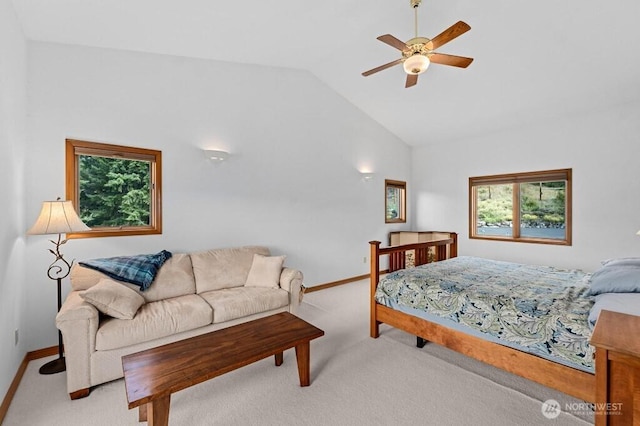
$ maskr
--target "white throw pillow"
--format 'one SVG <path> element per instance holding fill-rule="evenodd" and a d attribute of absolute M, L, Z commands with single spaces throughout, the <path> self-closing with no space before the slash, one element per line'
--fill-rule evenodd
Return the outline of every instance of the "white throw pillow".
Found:
<path fill-rule="evenodd" d="M 250 287 L 256 287 L 279 288 L 280 277 L 284 261 L 287 256 L 266 256 L 259 254 L 254 254 L 252 265 L 249 272 L 245 286 Z"/>
<path fill-rule="evenodd" d="M 145 302 L 144 298 L 135 290 L 113 280 L 106 278 L 102 278 L 99 283 L 80 293 L 80 295 L 84 300 L 93 305 L 101 312 L 112 317 L 122 319 L 133 319 L 139 309 Z"/>

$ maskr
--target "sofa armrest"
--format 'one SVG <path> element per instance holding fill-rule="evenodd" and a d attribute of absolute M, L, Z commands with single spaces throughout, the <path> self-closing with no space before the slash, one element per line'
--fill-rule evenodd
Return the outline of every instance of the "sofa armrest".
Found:
<path fill-rule="evenodd" d="M 290 293 L 290 312 L 295 313 L 300 302 L 300 294 L 302 285 L 303 275 L 301 271 L 292 268 L 284 267 L 282 270 L 280 278 L 280 287 Z"/>
<path fill-rule="evenodd" d="M 94 306 L 84 301 L 80 296 L 80 291 L 71 291 L 68 295 L 56 317 L 56 324 L 72 321 L 85 320 L 87 321 L 99 318 L 99 312 Z"/>
<path fill-rule="evenodd" d="M 70 394 L 81 389 L 89 388 L 91 379 L 90 362 L 91 355 L 95 350 L 96 336 L 99 324 L 99 312 L 95 307 L 81 299 L 79 291 L 72 291 L 68 295 L 56 317 L 56 326 L 62 332 L 67 369 L 67 389 Z"/>

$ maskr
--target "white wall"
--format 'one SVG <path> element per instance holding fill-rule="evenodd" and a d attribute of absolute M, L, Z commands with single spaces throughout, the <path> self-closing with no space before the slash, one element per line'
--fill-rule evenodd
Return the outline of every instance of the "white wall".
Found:
<path fill-rule="evenodd" d="M 640 181 L 639 174 L 640 144 L 638 138 L 640 131 L 640 102 L 610 107 L 589 114 L 571 115 L 525 127 L 508 129 L 502 132 L 474 138 L 456 143 L 435 144 L 415 150 L 412 159 L 415 219 L 416 228 L 455 231 L 459 233 L 459 253 L 511 261 L 595 270 L 600 261 L 611 257 L 640 255 L 640 237 L 635 235 L 640 227 Z M 533 244 L 472 240 L 468 239 L 468 178 L 473 176 L 555 169 L 573 168 L 573 243 L 570 247 Z"/>
<path fill-rule="evenodd" d="M 64 254 L 77 259 L 156 252 L 160 250 L 186 251 L 251 244 L 268 245 L 274 254 L 287 254 L 286 265 L 301 269 L 305 276 L 305 285 L 310 286 L 367 273 L 369 265 L 364 263 L 369 239 L 385 239 L 388 231 L 402 228 L 384 224 L 383 178 L 409 180 L 410 148 L 308 72 L 112 50 L 30 42 L 28 71 L 29 151 L 27 178 L 27 221 L 35 220 L 42 200 L 64 197 L 64 141 L 71 138 L 158 149 L 163 151 L 163 234 L 159 236 L 120 237 L 71 240 L 64 248 Z M 55 284 L 47 279 L 44 271 L 51 260 L 46 237 L 29 237 L 27 252 L 30 263 L 27 278 L 29 324 L 28 349 L 55 345 Z M 229 162 L 214 166 L 203 157 L 202 148 L 219 148 L 231 151 Z M 378 174 L 375 180 L 364 184 L 357 168 L 369 168 Z"/>
<path fill-rule="evenodd" d="M 24 355 L 24 339 L 15 347 L 14 342 L 14 330 L 19 328 L 23 338 L 26 331 L 19 320 L 24 309 L 25 279 L 25 244 L 24 233 L 25 229 L 24 216 L 25 197 L 24 184 L 26 97 L 26 42 L 9 0 L 0 0 L 0 198 L 3 202 L 3 212 L 0 222 L 0 360 L 0 399 L 5 395 Z"/>

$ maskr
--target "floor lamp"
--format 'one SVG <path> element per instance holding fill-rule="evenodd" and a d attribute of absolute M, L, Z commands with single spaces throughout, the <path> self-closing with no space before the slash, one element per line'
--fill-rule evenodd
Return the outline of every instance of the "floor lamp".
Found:
<path fill-rule="evenodd" d="M 61 284 L 62 280 L 69 275 L 73 263 L 73 259 L 70 264 L 63 256 L 60 251 L 60 246 L 66 243 L 67 239 L 62 240 L 62 234 L 73 232 L 80 232 L 90 230 L 81 220 L 76 213 L 74 209 L 71 201 L 61 201 L 59 198 L 55 201 L 43 201 L 41 211 L 35 223 L 27 232 L 28 235 L 37 235 L 58 234 L 57 241 L 50 240 L 54 245 L 56 249 L 48 249 L 55 257 L 55 259 L 48 268 L 47 274 L 50 279 L 57 281 L 57 300 L 58 312 L 62 304 Z M 45 364 L 38 370 L 42 374 L 52 374 L 61 372 L 66 370 L 65 359 L 63 353 L 63 347 L 62 334 L 58 330 L 58 348 L 59 358 Z"/>

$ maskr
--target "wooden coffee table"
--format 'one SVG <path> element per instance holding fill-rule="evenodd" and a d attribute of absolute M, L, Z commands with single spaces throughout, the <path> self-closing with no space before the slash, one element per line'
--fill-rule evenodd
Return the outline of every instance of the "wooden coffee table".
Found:
<path fill-rule="evenodd" d="M 171 394 L 265 358 L 274 355 L 276 367 L 283 363 L 283 351 L 295 346 L 300 386 L 310 386 L 310 341 L 324 335 L 323 331 L 291 314 L 284 312 L 161 346 L 122 357 L 124 376 L 129 409 L 139 406 L 139 421 L 147 421 L 150 426 L 168 425 Z"/>

